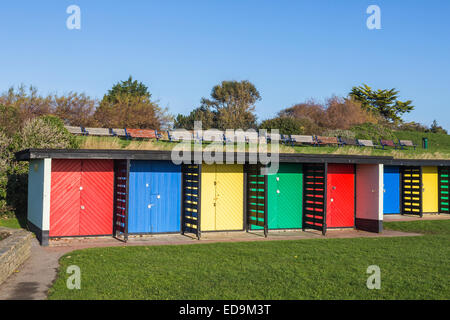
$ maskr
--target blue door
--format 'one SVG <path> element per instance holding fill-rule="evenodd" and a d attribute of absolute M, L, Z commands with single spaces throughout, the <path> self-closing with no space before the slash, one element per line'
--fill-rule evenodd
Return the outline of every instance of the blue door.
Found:
<path fill-rule="evenodd" d="M 384 214 L 400 214 L 400 167 L 396 166 L 384 166 L 384 196 L 383 201 L 384 211 L 383 209 Z"/>
<path fill-rule="evenodd" d="M 133 160 L 130 167 L 129 190 L 128 219 L 128 233 L 157 233 L 180 232 L 181 193 L 181 166 L 178 166 L 169 161 L 143 161 Z"/>

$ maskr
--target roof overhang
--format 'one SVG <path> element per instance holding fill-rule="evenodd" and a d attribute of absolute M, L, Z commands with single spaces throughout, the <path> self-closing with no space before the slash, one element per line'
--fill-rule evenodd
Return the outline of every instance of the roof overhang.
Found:
<path fill-rule="evenodd" d="M 35 159 L 42 159 L 46 158 L 57 159 L 105 159 L 122 160 L 126 159 L 137 160 L 166 160 L 168 161 L 173 159 L 173 151 L 167 150 L 125 150 L 103 149 L 27 149 L 17 152 L 15 155 L 17 161 L 29 161 Z M 332 154 L 312 154 L 290 153 L 279 153 L 278 158 L 280 163 L 330 163 L 363 164 L 381 164 L 390 165 L 413 166 L 427 165 L 432 166 L 450 166 L 450 160 L 426 159 L 397 159 L 387 156 L 342 155 Z M 275 154 L 240 153 L 236 152 L 230 154 L 225 152 L 220 155 L 213 155 L 214 159 L 220 163 L 225 163 L 231 160 L 236 163 L 267 163 L 267 160 L 275 160 Z M 204 159 L 204 155 L 211 155 L 211 152 L 193 152 L 189 151 L 184 154 L 189 160 L 200 159 Z M 178 154 L 180 159 L 182 154 Z"/>

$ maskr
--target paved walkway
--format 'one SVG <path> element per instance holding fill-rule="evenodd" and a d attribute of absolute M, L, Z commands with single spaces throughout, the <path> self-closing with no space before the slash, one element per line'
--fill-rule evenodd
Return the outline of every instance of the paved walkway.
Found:
<path fill-rule="evenodd" d="M 33 239 L 31 257 L 19 270 L 8 278 L 0 287 L 0 299 L 31 299 L 35 300 L 46 299 L 48 290 L 56 278 L 59 258 L 63 255 L 74 250 L 96 247 L 127 246 L 172 245 L 199 244 L 222 242 L 236 242 L 282 240 L 345 238 L 376 237 L 420 236 L 420 234 L 408 233 L 390 230 L 386 230 L 381 234 L 372 233 L 350 229 L 329 230 L 324 237 L 320 232 L 312 231 L 270 231 L 268 238 L 264 237 L 263 233 L 258 231 L 252 232 L 203 233 L 200 241 L 194 237 L 184 236 L 179 234 L 165 235 L 138 236 L 130 237 L 129 241 L 125 243 L 110 237 L 61 239 L 57 240 L 52 240 L 49 247 L 41 247 L 36 239 Z"/>
<path fill-rule="evenodd" d="M 41 247 L 36 239 L 33 238 L 30 258 L 18 269 L 16 273 L 12 274 L 4 283 L 0 285 L 0 300 L 12 299 L 17 300 L 39 300 L 46 299 L 48 290 L 56 277 L 59 258 L 65 253 L 61 252 L 53 252 L 46 250 L 47 248 Z"/>

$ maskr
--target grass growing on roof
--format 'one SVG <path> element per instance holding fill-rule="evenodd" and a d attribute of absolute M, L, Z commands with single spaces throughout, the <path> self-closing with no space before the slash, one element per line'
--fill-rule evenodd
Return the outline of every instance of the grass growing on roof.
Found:
<path fill-rule="evenodd" d="M 173 246 L 94 248 L 72 252 L 61 258 L 58 277 L 50 291 L 49 299 L 447 299 L 450 295 L 450 279 L 448 275 L 450 262 L 450 221 L 425 221 L 385 223 L 386 227 L 404 231 L 425 232 L 424 236 L 384 238 L 324 239 L 205 244 Z M 81 290 L 70 290 L 66 288 L 66 268 L 70 265 L 78 265 L 81 269 Z M 370 290 L 365 286 L 368 276 L 366 272 L 368 265 L 378 265 L 381 269 L 381 290 Z"/>
<path fill-rule="evenodd" d="M 343 147 L 331 146 L 314 147 L 310 146 L 301 146 L 279 145 L 279 152 L 284 153 L 324 154 L 360 155 L 385 156 L 391 156 L 395 158 L 424 159 L 450 159 L 450 135 L 402 131 L 393 132 L 399 139 L 406 140 L 412 140 L 417 146 L 416 151 L 412 148 L 406 148 L 402 150 L 388 147 L 383 150 L 378 148 L 347 146 Z M 177 143 L 167 141 L 143 140 L 128 140 L 124 138 L 115 137 L 80 136 L 76 138 L 79 140 L 81 149 L 115 149 L 138 150 L 170 150 L 175 147 Z M 429 140 L 429 149 L 426 150 L 421 148 L 422 137 L 427 137 Z M 202 148 L 207 148 L 210 143 L 204 143 Z M 248 144 L 245 149 L 248 151 Z"/>

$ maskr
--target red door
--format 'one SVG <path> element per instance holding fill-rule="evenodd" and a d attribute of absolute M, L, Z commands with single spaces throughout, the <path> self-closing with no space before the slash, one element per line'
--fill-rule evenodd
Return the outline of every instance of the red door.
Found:
<path fill-rule="evenodd" d="M 355 180 L 354 165 L 342 164 L 328 164 L 327 185 L 327 210 L 326 215 L 327 227 L 333 228 L 334 227 L 354 227 L 355 193 Z"/>
<path fill-rule="evenodd" d="M 97 235 L 112 234 L 113 216 L 113 199 L 114 181 L 113 160 L 73 160 L 53 159 L 52 164 L 51 184 L 50 225 L 49 236 L 53 237 L 64 236 Z"/>
<path fill-rule="evenodd" d="M 114 165 L 113 160 L 83 160 L 81 180 L 80 223 L 80 235 L 109 235 L 113 233 L 113 218 L 114 184 Z"/>
<path fill-rule="evenodd" d="M 64 160 L 54 159 L 52 161 L 50 207 L 50 225 L 49 236 L 56 236 L 79 235 L 79 215 L 80 201 L 79 192 L 81 180 L 81 160 Z"/>

